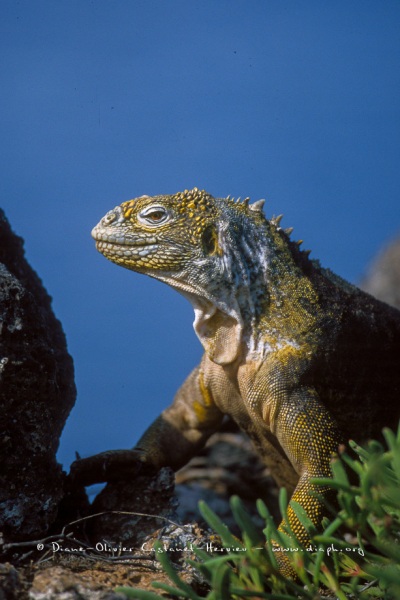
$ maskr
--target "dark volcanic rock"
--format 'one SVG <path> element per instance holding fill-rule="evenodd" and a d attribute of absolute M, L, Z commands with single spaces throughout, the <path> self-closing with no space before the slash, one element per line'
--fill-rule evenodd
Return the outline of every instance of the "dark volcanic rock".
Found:
<path fill-rule="evenodd" d="M 75 390 L 72 360 L 67 351 L 66 342 L 61 325 L 52 312 L 51 301 L 39 278 L 24 258 L 23 241 L 13 233 L 2 211 L 0 211 L 0 400 L 1 404 L 0 425 L 0 450 L 1 454 L 0 479 L 0 529 L 8 541 L 44 534 L 55 519 L 59 502 L 63 494 L 64 475 L 55 457 L 61 432 L 75 400 Z"/>
<path fill-rule="evenodd" d="M 131 481 L 124 481 L 109 483 L 96 498 L 92 506 L 92 513 L 96 514 L 106 511 L 119 511 L 133 514 L 116 514 L 111 512 L 94 519 L 90 525 L 90 536 L 95 543 L 103 539 L 139 547 L 148 536 L 165 525 L 166 520 L 174 517 L 177 501 L 174 495 L 174 472 L 168 466 L 152 475 L 138 475 Z"/>

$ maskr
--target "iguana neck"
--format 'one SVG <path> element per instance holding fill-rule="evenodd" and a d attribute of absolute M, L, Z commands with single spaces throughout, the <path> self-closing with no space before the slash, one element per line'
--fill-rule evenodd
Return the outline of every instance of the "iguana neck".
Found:
<path fill-rule="evenodd" d="M 183 294 L 192 303 L 195 313 L 194 329 L 210 358 L 216 363 L 224 365 L 237 361 L 242 362 L 249 358 L 262 360 L 270 349 L 287 344 L 295 345 L 301 331 L 309 330 L 316 320 L 318 312 L 318 296 L 310 280 L 304 272 L 301 263 L 311 264 L 306 257 L 289 238 L 279 226 L 259 215 L 254 219 L 241 220 L 240 226 L 232 227 L 232 215 L 227 215 L 226 219 L 222 218 L 218 233 L 218 242 L 214 261 L 205 260 L 196 264 L 197 282 L 191 281 L 190 274 L 180 272 L 175 280 L 173 273 L 165 277 L 158 273 L 157 278 L 163 280 Z"/>

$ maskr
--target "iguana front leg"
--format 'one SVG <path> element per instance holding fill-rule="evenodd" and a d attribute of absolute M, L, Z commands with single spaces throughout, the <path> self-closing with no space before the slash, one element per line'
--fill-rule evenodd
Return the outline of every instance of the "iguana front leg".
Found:
<path fill-rule="evenodd" d="M 316 526 L 320 526 L 322 518 L 328 511 L 321 497 L 328 498 L 333 492 L 332 488 L 317 486 L 311 483 L 311 479 L 318 477 L 331 477 L 331 471 L 330 462 L 333 454 L 337 452 L 339 445 L 344 441 L 334 420 L 319 400 L 317 392 L 312 388 L 302 387 L 287 395 L 286 400 L 280 402 L 280 407 L 276 412 L 275 421 L 272 425 L 275 435 L 300 477 L 291 499 L 299 503 L 307 513 L 311 520 Z M 307 544 L 309 540 L 308 535 L 289 504 L 287 516 L 290 526 L 301 543 Z M 280 524 L 280 529 L 284 529 L 284 521 Z"/>
<path fill-rule="evenodd" d="M 201 368 L 197 367 L 189 376 L 178 391 L 172 404 L 166 409 L 161 414 L 146 431 L 132 450 L 113 450 L 104 452 L 88 458 L 77 460 L 71 465 L 70 478 L 73 484 L 88 485 L 95 483 L 113 481 L 135 476 L 141 468 L 157 470 L 164 466 L 169 466 L 176 470 L 187 463 L 189 459 L 199 451 L 207 440 L 219 427 L 223 418 L 223 414 L 216 406 L 210 394 L 204 385 Z"/>

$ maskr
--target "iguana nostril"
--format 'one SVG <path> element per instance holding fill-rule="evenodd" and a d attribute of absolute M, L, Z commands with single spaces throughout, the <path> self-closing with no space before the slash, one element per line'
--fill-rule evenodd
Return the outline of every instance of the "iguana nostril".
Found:
<path fill-rule="evenodd" d="M 120 206 L 117 206 L 106 214 L 103 218 L 101 222 L 103 226 L 107 226 L 111 224 L 117 222 L 115 221 L 120 222 L 124 221 L 125 218 L 122 210 Z"/>
<path fill-rule="evenodd" d="M 108 225 L 115 221 L 117 217 L 115 211 L 110 211 L 103 219 L 103 221 L 104 225 Z"/>

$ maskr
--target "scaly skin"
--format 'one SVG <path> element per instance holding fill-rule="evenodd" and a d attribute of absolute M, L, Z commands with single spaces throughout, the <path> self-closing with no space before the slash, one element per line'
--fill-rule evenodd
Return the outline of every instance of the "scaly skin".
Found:
<path fill-rule="evenodd" d="M 124 267 L 166 282 L 189 299 L 195 310 L 194 329 L 204 348 L 203 359 L 177 393 L 173 402 L 147 430 L 133 451 L 109 452 L 75 463 L 71 471 L 81 481 L 105 480 L 135 471 L 138 462 L 157 468 L 167 465 L 177 469 L 184 465 L 219 427 L 224 414 L 229 414 L 250 437 L 278 483 L 294 492 L 292 498 L 301 504 L 315 524 L 319 525 L 324 514 L 324 504 L 312 494 L 311 478 L 330 475 L 330 460 L 340 444 L 351 438 L 360 441 L 379 436 L 383 425 L 395 426 L 399 418 L 400 394 L 400 313 L 351 285 L 309 259 L 279 226 L 279 218 L 267 220 L 263 214 L 261 201 L 252 205 L 230 199 L 218 199 L 196 189 L 173 195 L 138 198 L 125 202 L 108 213 L 92 231 L 97 248 L 108 259 Z M 287 514 L 292 527 L 302 541 L 307 542 L 306 534 L 290 506 Z M 119 460 L 122 471 L 115 470 Z"/>

